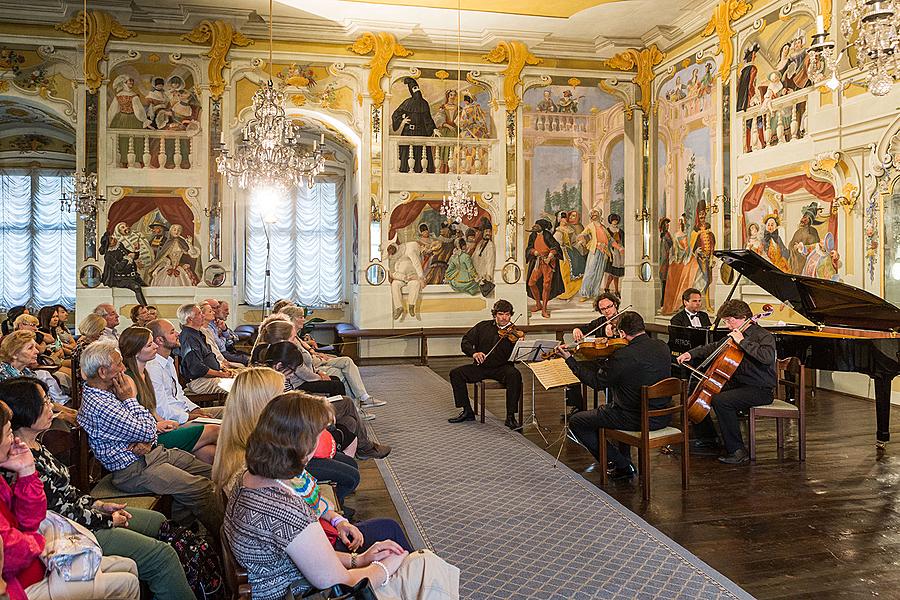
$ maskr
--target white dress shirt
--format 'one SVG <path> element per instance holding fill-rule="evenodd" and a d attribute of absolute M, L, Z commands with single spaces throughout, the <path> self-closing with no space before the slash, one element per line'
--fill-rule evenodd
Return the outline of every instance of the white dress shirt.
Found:
<path fill-rule="evenodd" d="M 108 327 L 104 329 L 99 338 L 101 340 L 110 340 L 116 342 L 118 345 L 119 337 L 118 330 Z"/>
<path fill-rule="evenodd" d="M 174 361 L 171 357 L 164 357 L 158 354 L 155 358 L 146 364 L 146 372 L 149 376 L 153 386 L 156 397 L 156 406 L 157 412 L 161 418 L 175 421 L 183 425 L 188 419 L 189 413 L 199 407 L 187 398 L 182 387 L 178 382 Z"/>
<path fill-rule="evenodd" d="M 697 313 L 692 313 L 686 310 L 685 311 L 686 315 L 688 316 L 691 327 L 699 328 L 702 327 L 699 317 Z"/>

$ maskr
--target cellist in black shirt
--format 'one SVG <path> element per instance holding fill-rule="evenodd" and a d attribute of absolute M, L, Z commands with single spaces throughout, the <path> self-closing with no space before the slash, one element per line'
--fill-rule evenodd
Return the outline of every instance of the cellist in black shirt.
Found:
<path fill-rule="evenodd" d="M 750 459 L 744 446 L 737 412 L 751 407 L 772 404 L 776 382 L 776 345 L 774 335 L 755 323 L 750 322 L 742 332 L 741 329 L 753 315 L 749 306 L 741 300 L 729 300 L 720 307 L 718 315 L 730 331 L 729 335 L 743 352 L 744 356 L 734 373 L 719 393 L 712 396 L 711 408 L 715 410 L 725 445 L 726 455 L 718 458 L 722 462 L 728 464 L 742 464 Z M 703 360 L 717 350 L 722 342 L 716 342 L 690 350 L 678 356 L 677 361 L 682 364 L 693 359 Z M 708 416 L 698 425 L 709 424 L 712 420 Z"/>
<path fill-rule="evenodd" d="M 463 353 L 473 358 L 474 363 L 457 367 L 451 370 L 449 374 L 456 407 L 463 409 L 458 416 L 448 419 L 452 424 L 476 419 L 468 394 L 468 384 L 490 379 L 500 382 L 506 389 L 506 416 L 505 425 L 513 430 L 519 427 L 516 417 L 522 392 L 522 376 L 510 360 L 515 343 L 504 333 L 512 328 L 511 320 L 513 308 L 510 302 L 502 299 L 496 301 L 492 309 L 493 319 L 480 321 L 462 337 L 461 346 Z"/>

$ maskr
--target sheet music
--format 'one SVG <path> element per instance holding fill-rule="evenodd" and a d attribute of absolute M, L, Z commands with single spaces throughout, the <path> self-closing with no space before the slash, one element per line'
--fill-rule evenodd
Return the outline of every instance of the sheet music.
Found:
<path fill-rule="evenodd" d="M 571 370 L 562 358 L 548 360 L 534 363 L 527 363 L 526 365 L 534 374 L 543 387 L 547 390 L 558 387 L 579 383 L 579 380 Z"/>

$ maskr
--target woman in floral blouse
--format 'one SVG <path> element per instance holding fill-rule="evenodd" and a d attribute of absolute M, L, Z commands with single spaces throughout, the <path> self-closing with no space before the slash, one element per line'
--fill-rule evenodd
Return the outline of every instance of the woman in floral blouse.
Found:
<path fill-rule="evenodd" d="M 52 416 L 51 404 L 42 381 L 27 377 L 17 377 L 0 382 L 0 397 L 12 410 L 11 424 L 15 433 L 32 451 L 38 476 L 43 484 L 48 508 L 85 526 L 95 534 L 105 556 L 116 555 L 132 558 L 137 565 L 140 579 L 146 583 L 157 600 L 190 600 L 194 598 L 176 553 L 170 545 L 155 538 L 165 517 L 157 512 L 101 501 L 82 493 L 72 485 L 67 467 L 58 461 L 36 438 L 50 427 Z"/>

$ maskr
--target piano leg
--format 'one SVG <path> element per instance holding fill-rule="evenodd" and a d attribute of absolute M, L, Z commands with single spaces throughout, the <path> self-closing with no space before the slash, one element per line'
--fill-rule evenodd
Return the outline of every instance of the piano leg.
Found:
<path fill-rule="evenodd" d="M 890 439 L 890 427 L 891 391 L 892 377 L 874 377 L 875 400 L 876 416 L 876 435 L 877 445 L 882 448 Z"/>

